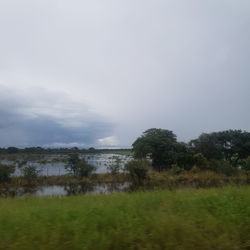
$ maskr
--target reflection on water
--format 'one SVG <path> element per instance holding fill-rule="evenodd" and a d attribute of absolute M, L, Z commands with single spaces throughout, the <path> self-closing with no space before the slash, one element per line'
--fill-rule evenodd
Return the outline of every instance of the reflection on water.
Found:
<path fill-rule="evenodd" d="M 106 173 L 109 171 L 107 170 L 110 165 L 114 164 L 117 158 L 120 160 L 121 167 L 123 168 L 126 163 L 131 160 L 132 160 L 132 156 L 127 155 L 111 154 L 84 154 L 80 155 L 80 157 L 85 159 L 88 163 L 96 167 L 96 169 L 95 173 Z M 44 160 L 44 163 L 32 162 L 27 162 L 26 165 L 31 165 L 36 167 L 40 170 L 40 174 L 38 175 L 45 176 L 58 176 L 68 174 L 68 172 L 65 168 L 65 162 L 54 162 L 46 163 L 46 160 Z M 17 167 L 16 166 L 15 174 L 14 172 L 13 176 L 20 176 L 22 175 L 21 168 Z M 1 161 L 1 163 L 8 164 L 14 164 L 19 165 L 15 162 L 7 161 Z M 65 155 L 64 158 L 62 159 L 65 159 Z"/>
<path fill-rule="evenodd" d="M 31 196 L 29 195 L 36 196 L 64 196 L 80 194 L 90 194 L 94 195 L 101 194 L 108 194 L 112 192 L 119 192 L 128 190 L 130 184 L 127 182 L 124 183 L 117 183 L 95 184 L 80 184 L 82 185 L 76 184 L 72 184 L 63 186 L 55 185 L 46 186 L 28 187 L 9 188 L 4 192 L 2 189 L 2 196 L 18 197 Z"/>

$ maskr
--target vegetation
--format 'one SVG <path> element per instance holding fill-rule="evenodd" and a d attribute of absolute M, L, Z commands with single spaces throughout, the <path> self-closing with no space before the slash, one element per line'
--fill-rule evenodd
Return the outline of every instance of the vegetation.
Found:
<path fill-rule="evenodd" d="M 84 159 L 80 159 L 78 154 L 74 153 L 73 153 L 69 155 L 67 163 L 65 167 L 71 174 L 72 172 L 74 176 L 83 177 L 87 177 L 96 169 L 95 166 L 93 166 L 87 163 Z"/>
<path fill-rule="evenodd" d="M 120 158 L 116 156 L 113 157 L 114 162 L 107 167 L 108 173 L 109 171 L 112 175 L 116 175 L 122 170 L 122 166 L 121 163 L 122 163 Z"/>
<path fill-rule="evenodd" d="M 37 181 L 39 176 L 40 170 L 38 169 L 34 166 L 26 166 L 22 167 L 23 180 L 24 179 L 27 183 L 27 185 L 32 185 L 36 184 Z"/>
<path fill-rule="evenodd" d="M 123 193 L 119 194 L 92 196 L 74 196 L 62 198 L 57 197 L 49 198 L 0 199 L 0 249 L 18 250 L 41 249 L 53 250 L 60 249 L 87 249 L 91 250 L 120 249 L 165 249 L 218 250 L 247 250 L 250 246 L 249 232 L 250 228 L 250 187 L 234 188 L 223 188 L 225 189 L 195 190 L 180 190 L 175 192 L 167 191 L 141 192 L 130 194 Z"/>
<path fill-rule="evenodd" d="M 96 153 L 94 154 L 100 153 L 113 154 L 117 154 L 130 155 L 131 153 L 131 149 L 96 149 L 92 147 L 88 149 L 81 149 L 76 147 L 70 148 L 51 148 L 33 147 L 23 148 L 9 147 L 7 148 L 0 148 L 0 155 L 4 155 L 9 154 L 14 155 L 19 154 L 32 155 L 36 154 L 39 155 L 43 154 L 45 155 L 52 154 L 63 155 L 73 153 L 83 154 Z"/>
<path fill-rule="evenodd" d="M 247 171 L 250 167 L 249 159 L 250 155 L 250 133 L 245 131 L 237 130 L 230 130 L 199 135 L 199 138 L 191 141 L 187 144 L 181 142 L 177 142 L 176 136 L 172 131 L 161 129 L 152 128 L 144 132 L 142 136 L 137 139 L 133 144 L 133 149 L 135 157 L 140 159 L 147 158 L 151 158 L 154 169 L 160 171 L 170 169 L 174 166 L 174 170 L 190 170 L 194 171 L 205 170 L 209 170 L 228 175 L 234 175 L 242 170 Z"/>
<path fill-rule="evenodd" d="M 10 180 L 11 174 L 14 173 L 15 169 L 15 167 L 11 165 L 8 165 L 0 164 L 0 183 L 3 182 L 9 182 Z"/>
<path fill-rule="evenodd" d="M 145 160 L 132 160 L 125 165 L 124 169 L 128 172 L 130 181 L 131 181 L 133 185 L 142 185 L 143 183 L 148 177 L 149 163 Z"/>
<path fill-rule="evenodd" d="M 162 129 L 156 129 L 152 128 L 154 129 L 149 129 L 144 132 L 142 136 L 137 139 L 133 144 L 133 150 L 136 158 L 145 158 L 146 156 L 150 156 L 152 160 L 152 165 L 160 171 L 161 171 L 163 166 L 169 167 L 174 161 L 174 157 L 176 150 L 177 143 L 176 139 L 176 135 L 171 131 Z"/>
<path fill-rule="evenodd" d="M 129 181 L 133 190 L 144 189 L 165 188 L 174 189 L 182 187 L 219 187 L 227 185 L 248 185 L 250 177 L 250 133 L 239 130 L 231 130 L 218 132 L 207 134 L 203 134 L 196 139 L 187 144 L 177 141 L 176 136 L 172 131 L 161 129 L 152 128 L 144 132 L 133 144 L 133 152 L 136 159 L 126 164 L 125 168 L 123 169 L 120 158 L 115 156 L 109 156 L 113 163 L 106 168 L 110 174 L 102 175 L 93 174 L 95 167 L 87 163 L 78 152 L 89 152 L 96 153 L 105 151 L 99 151 L 93 148 L 86 150 L 74 148 L 67 149 L 70 154 L 66 155 L 60 154 L 48 155 L 48 152 L 63 152 L 63 149 L 53 149 L 53 150 L 38 148 L 19 149 L 15 148 L 0 149 L 0 154 L 2 157 L 8 156 L 8 160 L 15 163 L 18 168 L 22 170 L 22 177 L 10 178 L 14 170 L 13 166 L 0 165 L 0 196 L 6 196 L 10 190 L 18 190 L 19 187 L 24 187 L 33 185 L 45 185 L 84 186 L 92 186 L 96 183 L 119 183 L 123 182 L 127 185 Z M 42 163 L 61 161 L 66 163 L 66 168 L 70 174 L 69 176 L 51 177 L 40 176 L 35 167 L 30 167 L 26 164 L 36 161 Z M 124 149 L 124 153 L 131 152 Z M 7 150 L 8 154 L 1 154 Z M 162 173 L 157 174 L 154 170 Z M 121 170 L 125 170 L 123 174 Z"/>

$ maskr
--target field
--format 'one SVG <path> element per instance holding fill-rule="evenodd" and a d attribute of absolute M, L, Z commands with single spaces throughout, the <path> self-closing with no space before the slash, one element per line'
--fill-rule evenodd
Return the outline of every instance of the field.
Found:
<path fill-rule="evenodd" d="M 82 196 L 39 198 L 33 197 L 12 199 L 8 198 L 0 198 L 0 249 L 6 250 L 11 249 L 25 250 L 34 249 L 91 249 L 95 250 L 102 249 L 146 249 L 150 250 L 157 249 L 168 249 L 173 250 L 190 249 L 194 250 L 219 249 L 250 249 L 250 187 L 228 187 L 213 189 L 184 189 L 176 191 L 152 191 L 142 192 L 92 196 Z"/>

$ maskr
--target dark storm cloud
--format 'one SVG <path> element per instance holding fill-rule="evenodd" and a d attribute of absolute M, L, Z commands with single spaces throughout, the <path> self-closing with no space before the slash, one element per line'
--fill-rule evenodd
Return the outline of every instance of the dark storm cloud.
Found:
<path fill-rule="evenodd" d="M 26 100 L 30 98 L 26 96 L 20 97 L 16 92 L 10 94 L 10 88 L 0 88 L 0 135 L 0 146 L 3 147 L 12 146 L 25 147 L 32 146 L 63 147 L 72 146 L 87 147 L 96 144 L 96 141 L 106 135 L 107 137 L 111 133 L 113 126 L 111 123 L 107 122 L 97 115 L 91 114 L 92 118 L 80 119 L 82 117 L 86 116 L 87 111 L 85 106 L 83 104 L 82 107 L 83 112 L 74 117 L 68 116 L 67 112 L 72 112 L 70 111 L 61 110 L 61 115 L 67 117 L 55 117 L 37 113 L 33 114 L 30 110 L 30 107 L 34 108 L 35 104 Z M 53 103 L 48 103 L 48 109 Z M 54 99 L 56 103 L 57 97 L 55 94 Z M 5 98 L 9 92 L 8 98 Z M 69 107 L 71 104 L 68 100 Z M 67 106 L 67 102 L 66 100 L 65 106 Z M 76 121 L 77 126 L 74 125 Z"/>

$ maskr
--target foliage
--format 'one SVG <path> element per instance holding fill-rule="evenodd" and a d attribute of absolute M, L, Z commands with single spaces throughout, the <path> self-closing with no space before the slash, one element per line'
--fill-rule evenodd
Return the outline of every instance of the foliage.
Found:
<path fill-rule="evenodd" d="M 181 173 L 182 171 L 182 169 L 176 164 L 172 164 L 171 168 L 171 172 L 175 175 L 177 175 Z"/>
<path fill-rule="evenodd" d="M 9 165 L 0 164 L 0 182 L 6 182 L 10 181 L 11 174 L 13 174 L 15 170 L 15 166 Z"/>
<path fill-rule="evenodd" d="M 208 170 L 209 168 L 209 163 L 207 159 L 206 159 L 202 153 L 198 153 L 193 155 L 193 159 L 195 166 L 197 166 L 199 169 L 204 170 Z"/>
<path fill-rule="evenodd" d="M 239 166 L 243 169 L 241 170 L 250 171 L 250 155 L 248 158 L 240 160 L 240 161 L 238 162 Z"/>
<path fill-rule="evenodd" d="M 145 131 L 142 136 L 137 139 L 133 144 L 133 150 L 136 158 L 140 158 L 140 159 L 144 158 L 148 156 L 152 159 L 152 164 L 157 170 L 161 171 L 165 167 L 170 167 L 175 161 L 177 141 L 176 140 L 176 136 L 173 132 L 168 130 L 152 128 Z"/>
<path fill-rule="evenodd" d="M 208 159 L 223 159 L 231 161 L 232 157 L 237 154 L 239 159 L 242 159 L 248 157 L 250 153 L 250 133 L 245 131 L 239 130 L 227 130 L 225 131 L 215 132 L 208 134 L 203 133 L 199 138 L 191 141 L 190 144 L 195 152 L 199 153 L 203 153 L 204 156 Z"/>
<path fill-rule="evenodd" d="M 39 249 L 53 250 L 72 249 L 100 250 L 113 249 L 135 249 L 139 250 L 146 249 L 165 249 L 178 250 L 183 249 L 202 250 L 238 250 L 249 249 L 250 213 L 250 188 L 229 188 L 219 189 L 179 190 L 175 192 L 167 191 L 139 192 L 131 194 L 119 194 L 91 196 L 80 196 L 44 198 L 0 199 L 0 249 L 18 250 Z"/>
<path fill-rule="evenodd" d="M 142 184 L 144 180 L 145 180 L 148 178 L 148 174 L 149 166 L 148 162 L 144 160 L 133 160 L 125 164 L 124 168 L 129 174 L 131 180 L 133 184 Z"/>
<path fill-rule="evenodd" d="M 83 159 L 80 159 L 78 154 L 74 153 L 69 155 L 67 163 L 65 167 L 69 172 L 73 173 L 74 176 L 82 177 L 86 177 L 90 175 L 96 168 L 96 167 L 89 164 Z"/>
<path fill-rule="evenodd" d="M 24 166 L 26 167 L 22 167 L 22 173 L 24 178 L 27 182 L 28 185 L 35 184 L 39 176 L 40 170 L 38 169 L 34 166 Z"/>
<path fill-rule="evenodd" d="M 116 175 L 120 172 L 122 167 L 121 163 L 122 163 L 120 158 L 118 156 L 114 156 L 116 157 L 113 157 L 114 162 L 107 167 L 107 169 L 112 175 Z"/>

